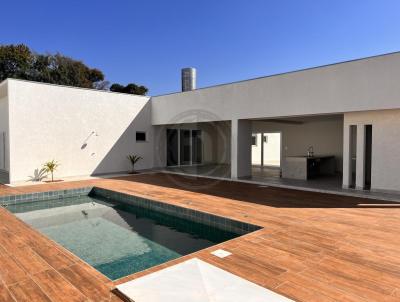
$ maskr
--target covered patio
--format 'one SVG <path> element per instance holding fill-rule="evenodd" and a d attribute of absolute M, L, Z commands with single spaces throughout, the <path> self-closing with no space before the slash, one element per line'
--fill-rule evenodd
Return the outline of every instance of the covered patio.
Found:
<path fill-rule="evenodd" d="M 183 146 L 185 130 L 178 130 L 175 140 L 176 149 L 173 161 L 169 160 L 171 156 L 171 148 L 167 147 L 167 154 L 160 153 L 160 158 L 166 158 L 165 167 L 159 170 L 175 173 L 225 179 L 233 179 L 274 186 L 329 192 L 344 192 L 342 185 L 343 153 L 343 114 L 331 115 L 309 116 L 273 119 L 237 120 L 222 122 L 211 122 L 180 124 L 165 127 L 169 129 L 200 129 L 201 134 L 200 138 L 201 146 L 195 154 L 189 150 L 195 145 L 189 141 Z M 303 172 L 299 166 L 289 166 L 293 159 L 305 162 Z M 315 162 L 312 176 L 307 169 L 308 158 Z M 192 160 L 197 154 L 201 154 L 201 160 Z M 165 128 L 161 128 L 160 132 L 165 132 Z M 181 154 L 189 154 L 186 158 Z M 164 150 L 165 146 L 158 148 Z"/>

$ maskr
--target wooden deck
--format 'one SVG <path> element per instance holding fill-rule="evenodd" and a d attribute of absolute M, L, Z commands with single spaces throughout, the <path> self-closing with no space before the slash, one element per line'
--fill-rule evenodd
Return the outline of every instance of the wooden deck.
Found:
<path fill-rule="evenodd" d="M 211 180 L 163 174 L 138 174 L 131 177 L 82 181 L 12 188 L 0 186 L 0 194 L 15 194 L 71 188 L 93 185 L 229 217 L 259 225 L 265 228 L 217 246 L 234 253 L 223 260 L 209 254 L 215 246 L 122 279 L 112 282 L 75 256 L 28 226 L 6 210 L 0 208 L 0 301 L 121 301 L 111 291 L 115 285 L 138 277 L 192 257 L 196 257 L 297 301 L 337 302 L 374 301 L 400 301 L 400 204 L 275 188 L 227 181 L 215 183 Z"/>

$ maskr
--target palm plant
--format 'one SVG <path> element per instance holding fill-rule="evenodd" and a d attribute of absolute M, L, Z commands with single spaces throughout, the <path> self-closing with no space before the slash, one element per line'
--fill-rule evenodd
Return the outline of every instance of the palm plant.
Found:
<path fill-rule="evenodd" d="M 51 181 L 54 182 L 54 177 L 53 177 L 55 170 L 59 167 L 59 163 L 54 160 L 46 162 L 43 166 L 43 168 L 46 173 L 51 173 Z"/>
<path fill-rule="evenodd" d="M 131 163 L 132 167 L 132 172 L 135 172 L 134 168 L 136 163 L 140 160 L 142 159 L 142 157 L 137 155 L 128 155 L 127 157 Z"/>

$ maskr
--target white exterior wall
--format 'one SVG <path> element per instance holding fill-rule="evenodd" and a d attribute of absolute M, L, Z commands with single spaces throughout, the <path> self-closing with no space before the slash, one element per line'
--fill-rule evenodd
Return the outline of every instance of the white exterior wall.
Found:
<path fill-rule="evenodd" d="M 248 177 L 252 175 L 251 165 L 251 161 L 252 129 L 251 121 L 245 120 L 232 120 L 231 123 L 232 127 L 231 128 L 231 177 L 233 178 Z"/>
<path fill-rule="evenodd" d="M 400 53 L 391 54 L 301 71 L 212 87 L 188 92 L 166 95 L 153 98 L 152 113 L 152 124 L 167 124 L 180 112 L 206 111 L 212 113 L 202 115 L 198 121 L 265 118 L 340 113 L 358 111 L 400 108 L 400 86 L 398 80 L 400 76 Z"/>
<path fill-rule="evenodd" d="M 357 142 L 363 144 L 364 140 L 358 137 L 363 134 L 362 128 L 366 125 L 372 125 L 372 145 L 371 190 L 395 191 L 400 192 L 400 177 L 399 173 L 400 169 L 400 110 L 383 110 L 381 111 L 375 111 L 348 113 L 344 115 L 344 153 L 343 176 L 344 184 L 348 183 L 349 179 L 348 170 L 349 172 L 349 141 L 348 130 L 350 125 L 357 125 Z M 362 145 L 357 145 L 357 174 L 358 182 L 363 180 L 363 154 L 360 153 L 365 149 Z M 359 187 L 363 184 L 359 183 L 356 185 Z"/>
<path fill-rule="evenodd" d="M 130 170 L 130 164 L 127 158 L 127 154 L 137 154 L 145 158 L 137 164 L 137 169 L 153 168 L 153 130 L 151 124 L 151 108 L 148 97 L 137 96 L 44 84 L 14 80 L 8 80 L 9 86 L 10 132 L 10 155 L 11 182 L 28 180 L 34 174 L 36 169 L 40 169 L 44 162 L 54 159 L 61 164 L 56 174 L 57 178 L 121 172 Z M 147 131 L 147 141 L 135 143 L 135 131 Z M 93 131 L 99 136 L 91 135 Z"/>
<path fill-rule="evenodd" d="M 8 102 L 8 83 L 9 82 L 5 81 L 0 84 L 0 182 L 8 182 L 9 160 L 9 146 L 8 142 L 9 134 L 9 125 Z M 5 140 L 3 142 L 3 135 L 5 136 Z"/>

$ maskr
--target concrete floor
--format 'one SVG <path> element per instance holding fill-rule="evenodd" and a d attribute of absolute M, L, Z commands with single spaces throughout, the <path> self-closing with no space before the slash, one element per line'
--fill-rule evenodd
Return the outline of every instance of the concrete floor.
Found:
<path fill-rule="evenodd" d="M 301 188 L 332 190 L 342 190 L 342 181 L 340 176 L 326 176 L 306 181 L 302 180 L 284 179 L 280 177 L 280 169 L 277 167 L 268 167 L 252 166 L 252 177 L 243 177 L 239 179 L 265 183 L 267 184 L 279 186 L 293 186 Z M 172 167 L 167 167 L 165 171 L 185 174 L 223 178 L 229 179 L 231 176 L 231 166 L 226 164 L 219 165 L 206 165 L 194 166 Z"/>

